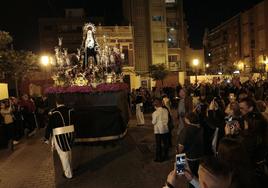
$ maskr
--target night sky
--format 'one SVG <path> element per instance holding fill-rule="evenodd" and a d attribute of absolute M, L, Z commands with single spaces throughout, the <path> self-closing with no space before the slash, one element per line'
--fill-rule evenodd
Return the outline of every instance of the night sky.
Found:
<path fill-rule="evenodd" d="M 263 0 L 209 0 L 211 1 L 203 0 L 184 0 L 184 10 L 189 27 L 188 34 L 189 32 L 189 40 L 192 48 L 202 48 L 202 43 L 204 31 L 205 28 L 212 28 L 216 26 L 242 11 L 250 8 L 254 5 L 262 1 Z"/>
<path fill-rule="evenodd" d="M 64 8 L 78 8 L 82 7 L 86 10 L 88 18 L 94 16 L 104 16 L 107 25 L 114 25 L 123 21 L 122 12 L 121 0 L 45 0 L 6 0 L 1 3 L 0 12 L 0 30 L 9 31 L 14 39 L 14 45 L 15 49 L 20 49 L 31 50 L 38 53 L 38 18 L 41 17 L 64 16 Z M 261 1 L 262 0 L 226 0 L 218 1 L 184 0 L 184 9 L 189 27 L 189 40 L 192 47 L 197 48 L 202 47 L 202 39 L 205 27 L 212 28 L 229 18 Z"/>

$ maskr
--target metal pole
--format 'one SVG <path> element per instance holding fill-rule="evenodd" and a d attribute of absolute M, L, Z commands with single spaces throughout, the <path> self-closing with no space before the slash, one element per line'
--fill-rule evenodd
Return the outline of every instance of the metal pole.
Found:
<path fill-rule="evenodd" d="M 195 82 L 197 85 L 197 68 L 195 68 Z"/>

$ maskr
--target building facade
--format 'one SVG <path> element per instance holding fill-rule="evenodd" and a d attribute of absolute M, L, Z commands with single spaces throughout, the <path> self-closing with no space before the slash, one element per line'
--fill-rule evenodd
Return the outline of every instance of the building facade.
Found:
<path fill-rule="evenodd" d="M 210 30 L 206 30 L 204 38 L 205 60 L 205 64 L 208 64 L 209 66 L 208 70 L 212 73 L 220 73 L 220 72 L 228 74 L 232 72 L 234 68 L 234 65 L 238 63 L 241 58 L 241 40 L 240 21 L 241 23 L 240 17 L 240 13 L 225 22 L 214 28 Z"/>
<path fill-rule="evenodd" d="M 84 23 L 88 22 L 85 17 L 85 13 L 83 9 L 66 9 L 65 12 L 65 17 L 40 18 L 39 21 L 39 33 L 40 51 L 43 53 L 53 53 L 54 51 L 54 47 L 58 45 L 58 37 L 62 37 L 63 41 L 64 47 L 68 49 L 68 52 L 76 52 L 76 49 L 81 46 L 82 34 L 82 28 L 84 24 Z"/>
<path fill-rule="evenodd" d="M 241 31 L 242 41 L 241 39 L 242 47 L 242 58 L 244 65 L 246 71 L 260 72 L 264 72 L 266 67 L 267 62 L 268 48 L 268 11 L 267 13 L 268 5 L 268 0 L 266 0 L 246 11 L 241 14 Z"/>
<path fill-rule="evenodd" d="M 136 72 L 140 75 L 140 82 L 148 82 L 147 87 L 150 87 L 151 80 L 148 75 L 149 66 L 155 64 L 165 64 L 167 68 L 172 72 L 169 76 L 173 77 L 173 79 L 168 79 L 170 84 L 174 85 L 178 84 L 180 77 L 182 82 L 184 81 L 185 69 L 185 64 L 184 57 L 185 47 L 187 44 L 187 27 L 185 27 L 186 23 L 184 19 L 183 6 L 183 0 L 123 0 L 123 6 L 125 19 L 132 25 L 134 29 L 135 67 Z M 182 77 L 178 72 L 182 72 Z"/>
<path fill-rule="evenodd" d="M 239 69 L 240 73 L 245 73 L 245 74 L 258 72 L 260 73 L 264 72 L 267 67 L 268 62 L 267 58 L 268 52 L 268 12 L 266 11 L 268 8 L 268 0 L 262 2 L 243 12 L 242 12 L 213 29 L 205 31 L 204 41 L 205 57 L 205 62 L 210 64 L 210 70 L 215 73 L 217 72 L 230 73 Z"/>

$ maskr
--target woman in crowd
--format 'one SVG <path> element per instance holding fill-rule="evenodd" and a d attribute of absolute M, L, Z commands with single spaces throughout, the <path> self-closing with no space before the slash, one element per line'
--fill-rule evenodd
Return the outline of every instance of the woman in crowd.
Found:
<path fill-rule="evenodd" d="M 179 123 L 177 131 L 177 135 L 179 135 L 184 126 L 184 118 L 186 113 L 192 112 L 193 108 L 192 99 L 192 97 L 187 95 L 185 90 L 182 88 L 180 88 L 179 91 L 178 95 L 179 97 L 178 109 L 177 111 L 178 115 Z"/>
<path fill-rule="evenodd" d="M 189 162 L 189 166 L 192 172 L 197 176 L 197 172 L 200 158 L 204 155 L 203 146 L 203 129 L 200 125 L 198 116 L 197 114 L 192 112 L 193 113 L 186 114 L 185 118 L 184 119 L 185 125 L 182 130 L 178 138 L 177 153 L 186 153 L 187 159 Z"/>
<path fill-rule="evenodd" d="M 5 101 L 1 103 L 1 108 L 0 113 L 4 120 L 4 126 L 6 127 L 8 140 L 10 141 L 11 148 L 13 151 L 13 145 L 18 144 L 18 141 L 15 140 L 14 133 L 14 122 L 12 110 L 10 101 L 9 100 L 5 100 Z"/>
<path fill-rule="evenodd" d="M 256 180 L 255 180 L 252 166 L 250 164 L 250 160 L 245 147 L 241 139 L 228 136 L 229 137 L 225 137 L 220 141 L 217 155 L 219 159 L 223 160 L 224 161 L 229 165 L 232 170 L 233 174 L 232 183 L 232 188 L 249 188 L 256 187 L 255 185 L 257 184 Z"/>

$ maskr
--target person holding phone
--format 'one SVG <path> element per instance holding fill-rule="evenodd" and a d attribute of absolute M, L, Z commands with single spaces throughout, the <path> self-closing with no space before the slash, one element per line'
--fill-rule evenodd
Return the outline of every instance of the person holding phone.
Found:
<path fill-rule="evenodd" d="M 167 178 L 166 185 L 162 188 L 177 188 L 182 187 L 182 184 L 186 181 L 187 181 L 195 188 L 230 188 L 232 183 L 232 171 L 228 164 L 221 160 L 215 157 L 208 157 L 203 159 L 199 166 L 198 171 L 198 179 L 197 176 L 193 175 L 186 161 L 186 165 L 185 168 L 184 173 L 180 175 L 176 173 L 176 170 L 172 170 L 169 174 Z"/>
<path fill-rule="evenodd" d="M 203 129 L 200 125 L 199 118 L 197 114 L 192 112 L 188 114 L 187 114 L 184 119 L 185 125 L 178 138 L 177 148 L 177 152 L 178 154 L 182 153 L 186 153 L 187 159 L 189 163 L 190 168 L 195 175 L 197 175 L 197 172 L 199 163 L 199 159 L 203 156 L 204 152 L 203 145 Z"/>

